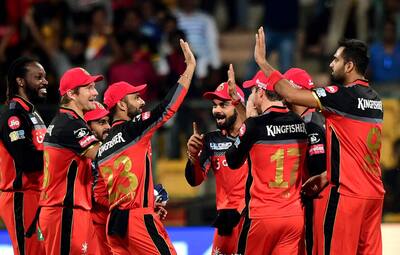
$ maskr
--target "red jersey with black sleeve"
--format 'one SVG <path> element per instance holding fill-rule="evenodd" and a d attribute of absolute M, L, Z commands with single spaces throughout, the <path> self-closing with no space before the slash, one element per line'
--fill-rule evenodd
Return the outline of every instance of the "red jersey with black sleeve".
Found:
<path fill-rule="evenodd" d="M 245 185 L 247 177 L 248 169 L 247 163 L 245 163 L 237 170 L 229 169 L 225 156 L 226 151 L 232 146 L 236 139 L 236 138 L 225 135 L 219 130 L 204 134 L 204 145 L 199 157 L 199 161 L 202 173 L 198 175 L 194 171 L 198 171 L 190 161 L 187 162 L 185 172 L 188 182 L 193 183 L 198 183 L 203 181 L 210 170 L 212 170 L 216 179 L 216 202 L 217 210 L 226 209 L 237 209 L 239 213 L 244 209 L 245 203 Z M 199 175 L 202 180 L 193 180 L 194 178 L 198 178 Z"/>
<path fill-rule="evenodd" d="M 178 83 L 169 92 L 162 102 L 151 111 L 144 112 L 138 115 L 130 121 L 118 121 L 114 122 L 108 136 L 103 143 L 99 150 L 97 159 L 99 164 L 100 172 L 107 184 L 108 193 L 109 197 L 110 209 L 117 208 L 122 210 L 126 209 L 143 208 L 147 207 L 154 208 L 154 194 L 152 174 L 152 153 L 150 140 L 155 131 L 174 115 L 183 101 L 188 90 Z"/>
<path fill-rule="evenodd" d="M 226 153 L 226 158 L 229 166 L 234 169 L 240 167 L 247 158 L 249 167 L 249 174 L 246 186 L 246 203 L 249 209 L 249 218 L 258 218 L 281 217 L 300 215 L 303 214 L 300 198 L 300 192 L 302 181 L 302 175 L 304 170 L 307 142 L 307 134 L 304 122 L 298 115 L 290 111 L 285 107 L 278 107 L 274 106 L 267 109 L 262 115 L 252 118 L 247 119 L 241 128 L 239 137 Z"/>
<path fill-rule="evenodd" d="M 380 159 L 381 149 L 381 139 L 383 115 L 383 109 L 382 102 L 378 95 L 369 85 L 367 81 L 363 80 L 358 80 L 345 86 L 331 86 L 315 89 L 313 93 L 326 119 L 327 153 L 327 177 L 330 183 L 338 187 L 338 192 L 345 195 L 363 198 L 383 198 L 385 192 L 381 177 Z"/>
<path fill-rule="evenodd" d="M 93 221 L 99 224 L 106 224 L 109 213 L 109 205 L 107 189 L 106 183 L 103 179 L 99 171 L 98 165 L 96 161 L 92 161 L 91 167 L 92 165 L 93 185 L 93 206 L 91 212 L 92 217 Z"/>
<path fill-rule="evenodd" d="M 304 112 L 301 116 L 305 123 L 308 137 L 307 155 L 306 159 L 307 173 L 308 176 L 312 176 L 320 174 L 326 170 L 326 147 L 325 130 L 324 126 L 325 122 L 325 119 L 322 113 L 309 108 Z"/>
<path fill-rule="evenodd" d="M 83 119 L 77 113 L 70 109 L 61 107 L 49 126 L 44 141 L 44 174 L 41 198 L 39 202 L 40 206 L 57 206 L 71 208 L 80 208 L 86 210 L 91 210 L 92 180 L 91 160 L 83 155 L 91 148 L 99 142 L 91 132 Z"/>
<path fill-rule="evenodd" d="M 32 104 L 20 97 L 15 97 L 10 102 L 8 106 L 4 107 L 0 116 L 0 191 L 14 191 L 33 190 L 40 191 L 42 182 L 43 168 L 43 140 L 46 132 L 46 128 L 42 119 Z"/>

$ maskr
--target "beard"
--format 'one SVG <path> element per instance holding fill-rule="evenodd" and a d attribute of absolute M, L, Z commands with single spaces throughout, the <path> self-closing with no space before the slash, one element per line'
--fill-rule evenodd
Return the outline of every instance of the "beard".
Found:
<path fill-rule="evenodd" d="M 219 114 L 214 114 L 214 118 L 216 119 L 219 118 L 223 118 L 225 117 L 225 119 L 224 123 L 220 124 L 217 122 L 216 124 L 219 129 L 221 129 L 228 130 L 232 128 L 237 119 L 237 114 L 238 116 L 236 109 L 231 117 L 226 117 L 225 115 Z"/>
<path fill-rule="evenodd" d="M 344 84 L 345 80 L 345 76 L 344 76 L 343 72 L 339 73 L 335 73 L 337 74 L 331 73 L 330 78 L 332 83 L 343 84 Z"/>
<path fill-rule="evenodd" d="M 25 89 L 25 91 L 29 100 L 34 104 L 37 103 L 41 103 L 45 102 L 46 98 L 46 96 L 40 96 L 40 95 L 39 91 L 31 88 L 30 86 L 26 86 Z"/>
<path fill-rule="evenodd" d="M 138 115 L 138 114 L 142 113 L 142 109 L 140 108 L 138 108 L 128 104 L 128 117 L 132 119 Z"/>

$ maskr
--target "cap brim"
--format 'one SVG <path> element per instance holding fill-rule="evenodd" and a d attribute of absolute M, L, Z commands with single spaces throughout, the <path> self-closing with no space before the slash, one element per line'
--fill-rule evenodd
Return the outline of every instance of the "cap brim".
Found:
<path fill-rule="evenodd" d="M 215 99 L 219 99 L 224 101 L 231 100 L 231 98 L 229 97 L 227 97 L 215 92 L 207 92 L 203 94 L 203 98 L 205 98 L 211 100 Z"/>
<path fill-rule="evenodd" d="M 109 113 L 109 111 L 105 109 L 98 109 L 87 112 L 84 116 L 84 120 L 87 122 L 91 121 L 98 120 L 108 115 Z"/>
<path fill-rule="evenodd" d="M 146 90 L 147 84 L 142 84 L 144 85 L 135 86 L 131 86 L 131 87 L 128 92 L 130 93 L 128 94 L 137 93 L 138 93 L 144 90 L 145 88 Z"/>
<path fill-rule="evenodd" d="M 242 87 L 245 88 L 250 88 L 255 86 L 256 85 L 255 81 L 251 80 L 249 80 L 244 82 L 243 81 Z"/>

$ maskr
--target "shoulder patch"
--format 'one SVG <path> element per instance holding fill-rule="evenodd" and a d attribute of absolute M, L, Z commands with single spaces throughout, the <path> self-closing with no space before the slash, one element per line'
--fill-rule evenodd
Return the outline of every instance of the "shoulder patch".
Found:
<path fill-rule="evenodd" d="M 337 92 L 339 90 L 338 86 L 329 86 L 325 87 L 325 89 L 327 92 L 332 94 Z"/>
<path fill-rule="evenodd" d="M 8 120 L 8 124 L 9 128 L 11 128 L 13 130 L 17 129 L 21 126 L 21 122 L 19 118 L 16 116 L 10 116 Z"/>

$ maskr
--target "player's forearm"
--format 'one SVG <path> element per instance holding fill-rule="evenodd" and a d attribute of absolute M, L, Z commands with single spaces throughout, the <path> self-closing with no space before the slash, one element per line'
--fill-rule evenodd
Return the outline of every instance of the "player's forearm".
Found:
<path fill-rule="evenodd" d="M 200 185 L 203 181 L 204 180 L 204 176 L 203 172 L 199 163 L 197 162 L 192 163 L 190 160 L 188 160 L 185 169 L 185 177 L 187 181 L 192 187 Z"/>
<path fill-rule="evenodd" d="M 195 68 L 195 65 L 193 64 L 188 64 L 185 70 L 181 75 L 178 81 L 179 85 L 180 84 L 187 89 L 189 89 L 193 76 Z"/>

